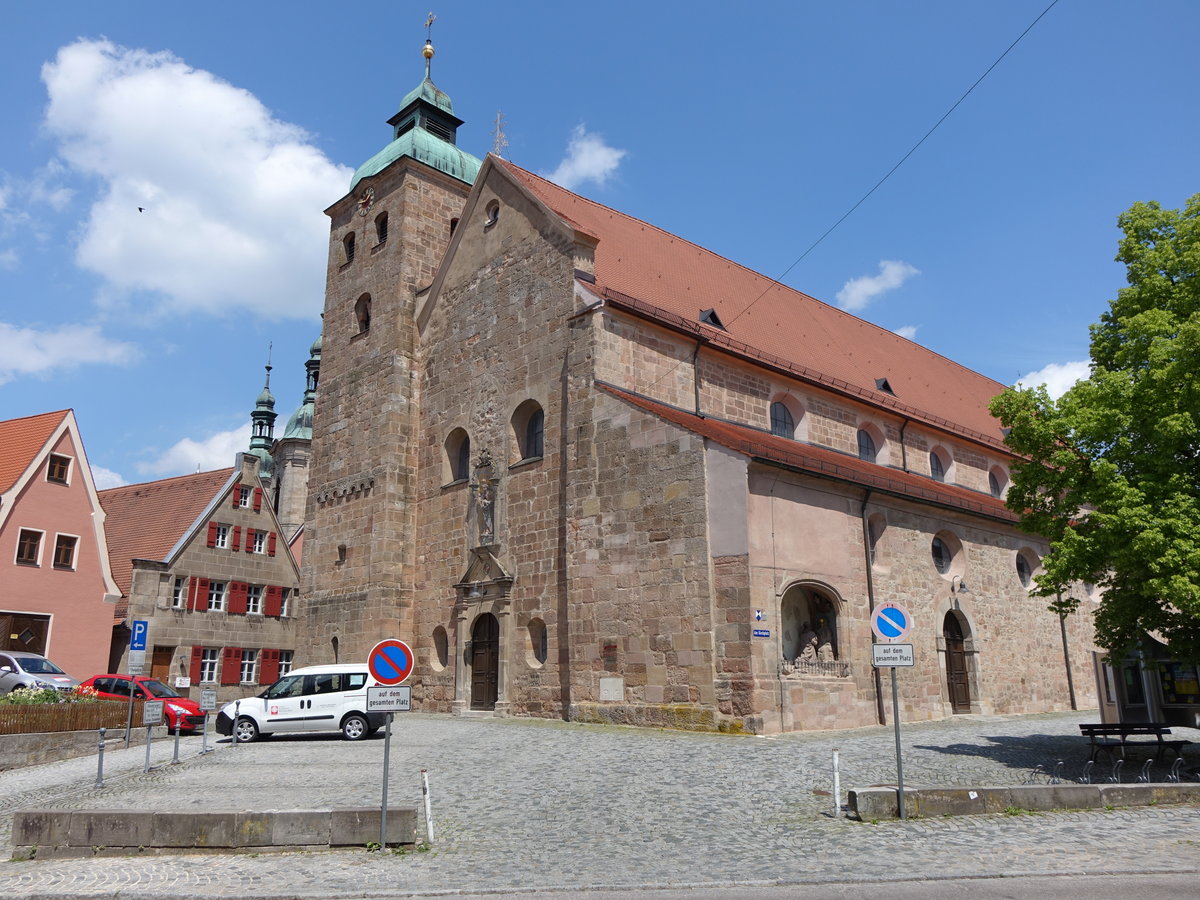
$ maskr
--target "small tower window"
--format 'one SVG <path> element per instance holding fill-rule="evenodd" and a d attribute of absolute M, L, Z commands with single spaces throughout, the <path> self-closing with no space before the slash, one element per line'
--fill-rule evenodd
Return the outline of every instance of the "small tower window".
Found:
<path fill-rule="evenodd" d="M 495 200 L 491 200 L 486 207 L 486 214 L 485 227 L 489 227 L 493 225 L 498 221 L 499 215 L 499 203 Z"/>
<path fill-rule="evenodd" d="M 875 462 L 877 458 L 877 446 L 875 441 L 871 434 L 865 429 L 860 429 L 857 434 L 858 455 L 860 459 L 871 462 Z"/>
<path fill-rule="evenodd" d="M 343 242 L 345 257 L 345 264 L 353 263 L 355 252 L 355 234 L 351 232 L 344 236 Z"/>
<path fill-rule="evenodd" d="M 380 244 L 387 242 L 388 232 L 388 214 L 383 211 L 375 220 L 377 243 Z"/>
<path fill-rule="evenodd" d="M 454 217 L 449 220 L 449 233 L 452 237 L 458 227 L 459 221 L 459 217 Z"/>
<path fill-rule="evenodd" d="M 510 455 L 510 462 L 542 458 L 544 454 L 544 410 L 535 400 L 527 400 L 518 406 L 511 419 L 512 435 L 515 440 L 515 456 Z"/>
<path fill-rule="evenodd" d="M 771 432 L 774 435 L 792 439 L 795 434 L 795 424 L 791 412 L 784 403 L 777 401 L 772 403 L 770 407 L 771 425 Z"/>
<path fill-rule="evenodd" d="M 933 480 L 940 482 L 945 482 L 945 466 L 940 456 L 936 450 L 929 453 L 930 473 Z"/>
<path fill-rule="evenodd" d="M 355 316 L 359 334 L 369 331 L 371 322 L 371 299 L 369 294 L 365 294 L 358 299 L 355 305 Z"/>
<path fill-rule="evenodd" d="M 454 483 L 468 480 L 470 473 L 470 438 L 464 429 L 456 428 L 448 436 L 445 442 L 445 465 L 444 476 L 447 483 Z"/>

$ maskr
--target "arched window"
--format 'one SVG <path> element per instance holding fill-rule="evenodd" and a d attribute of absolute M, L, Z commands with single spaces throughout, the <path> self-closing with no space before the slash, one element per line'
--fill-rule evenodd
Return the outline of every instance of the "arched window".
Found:
<path fill-rule="evenodd" d="M 382 212 L 375 219 L 376 236 L 378 245 L 386 242 L 388 235 L 388 212 Z"/>
<path fill-rule="evenodd" d="M 781 605 L 782 621 L 782 655 L 788 663 L 804 662 L 832 662 L 839 659 L 836 606 L 831 598 L 820 591 L 804 586 L 797 585 L 788 589 L 783 596 Z"/>
<path fill-rule="evenodd" d="M 932 450 L 929 455 L 930 473 L 933 480 L 943 483 L 946 479 L 946 466 L 944 461 L 938 450 Z"/>
<path fill-rule="evenodd" d="M 936 570 L 941 574 L 947 574 L 950 570 L 953 555 L 950 549 L 944 541 L 939 537 L 934 537 L 931 546 L 931 554 Z"/>
<path fill-rule="evenodd" d="M 445 669 L 448 663 L 449 649 L 448 635 L 445 627 L 438 625 L 433 632 L 433 637 L 434 655 L 431 661 L 433 667 L 435 671 L 441 671 Z"/>
<path fill-rule="evenodd" d="M 369 294 L 364 294 L 356 301 L 355 308 L 355 317 L 359 334 L 369 331 L 371 323 L 371 298 Z"/>
<path fill-rule="evenodd" d="M 1017 574 L 1022 586 L 1029 588 L 1033 582 L 1033 577 L 1040 564 L 1040 560 L 1035 552 L 1028 548 L 1022 548 L 1017 553 L 1015 562 Z"/>
<path fill-rule="evenodd" d="M 528 626 L 528 641 L 526 657 L 527 664 L 534 668 L 539 668 L 546 662 L 548 655 L 548 638 L 546 625 L 541 618 L 532 618 Z"/>
<path fill-rule="evenodd" d="M 345 258 L 344 260 L 345 264 L 353 263 L 355 252 L 355 236 L 354 232 L 349 232 L 343 238 L 343 242 Z"/>
<path fill-rule="evenodd" d="M 879 563 L 879 543 L 883 535 L 886 525 L 885 517 L 880 513 L 875 513 L 868 518 L 867 527 L 868 548 L 870 561 L 873 566 Z"/>
<path fill-rule="evenodd" d="M 527 400 L 518 406 L 511 419 L 512 434 L 516 447 L 515 459 L 510 458 L 514 462 L 543 458 L 544 452 L 544 426 L 545 420 L 543 408 L 535 400 Z"/>
<path fill-rule="evenodd" d="M 795 423 L 791 412 L 783 402 L 775 401 L 770 404 L 771 430 L 773 435 L 789 438 L 795 437 Z"/>
<path fill-rule="evenodd" d="M 470 439 L 466 431 L 460 428 L 456 428 L 448 436 L 445 443 L 446 460 L 445 465 L 445 475 L 447 483 L 452 483 L 469 480 L 470 472 Z"/>
<path fill-rule="evenodd" d="M 989 491 L 992 497 L 998 498 L 1002 498 L 1007 484 L 1007 477 L 1002 469 L 998 467 L 993 467 L 989 472 L 988 478 L 989 486 Z"/>
<path fill-rule="evenodd" d="M 932 539 L 930 547 L 932 561 L 937 572 L 944 576 L 950 577 L 963 575 L 965 567 L 965 556 L 962 543 L 954 533 L 948 530 L 939 531 Z"/>
<path fill-rule="evenodd" d="M 876 442 L 871 434 L 865 429 L 859 429 L 857 435 L 858 455 L 860 459 L 870 462 L 876 462 L 878 453 Z"/>

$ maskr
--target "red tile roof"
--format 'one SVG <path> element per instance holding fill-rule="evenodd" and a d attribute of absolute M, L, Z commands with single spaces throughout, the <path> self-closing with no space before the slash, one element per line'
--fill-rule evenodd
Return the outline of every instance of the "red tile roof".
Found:
<path fill-rule="evenodd" d="M 599 241 L 595 253 L 596 290 L 610 302 L 710 339 L 715 344 L 823 385 L 1002 448 L 1000 425 L 987 411 L 987 402 L 1005 386 L 893 333 L 772 280 L 661 229 L 577 195 L 507 161 L 491 157 L 556 214 Z M 728 331 L 697 324 L 701 310 L 714 309 Z M 876 390 L 876 379 L 886 378 L 895 396 Z"/>
<path fill-rule="evenodd" d="M 105 528 L 112 574 L 123 595 L 128 596 L 131 584 L 133 559 L 165 560 L 167 554 L 204 510 L 234 473 L 233 467 L 213 471 L 114 488 L 98 492 L 101 505 L 107 514 Z"/>
<path fill-rule="evenodd" d="M 0 494 L 11 489 L 68 414 L 70 410 L 62 410 L 0 422 Z"/>
<path fill-rule="evenodd" d="M 1005 507 L 1002 500 L 957 486 L 933 481 L 926 477 L 871 463 L 828 449 L 784 438 L 746 426 L 698 416 L 599 382 L 598 387 L 637 407 L 685 429 L 752 458 L 782 465 L 814 475 L 851 483 L 908 499 L 961 510 L 1010 522 L 1016 522 L 1016 516 Z"/>

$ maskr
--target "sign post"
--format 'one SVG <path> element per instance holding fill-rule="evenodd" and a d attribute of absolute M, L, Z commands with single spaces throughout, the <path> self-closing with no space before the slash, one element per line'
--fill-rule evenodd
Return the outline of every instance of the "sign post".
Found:
<path fill-rule="evenodd" d="M 900 666 L 911 666 L 915 664 L 912 645 L 894 643 L 906 636 L 912 625 L 911 616 L 905 608 L 897 604 L 888 602 L 877 607 L 872 614 L 872 629 L 880 640 L 887 643 L 873 643 L 872 663 L 876 667 L 889 667 L 890 674 L 898 782 L 898 811 L 900 820 L 906 820 L 906 812 L 900 732 L 900 722 L 896 668 Z"/>
<path fill-rule="evenodd" d="M 149 624 L 147 620 L 132 620 L 131 625 L 131 632 L 127 666 L 128 674 L 132 677 L 139 676 L 143 674 Z M 135 685 L 131 680 L 127 716 L 127 723 L 125 733 L 125 749 L 129 748 L 132 725 L 133 711 L 133 697 Z"/>
<path fill-rule="evenodd" d="M 407 710 L 411 708 L 411 687 L 398 687 L 411 675 L 414 665 L 414 658 L 411 648 L 403 641 L 396 639 L 385 639 L 374 646 L 368 656 L 368 668 L 371 675 L 381 687 L 368 689 L 368 711 L 375 709 L 387 711 L 385 733 L 383 779 L 380 827 L 380 850 L 386 849 L 387 837 L 386 825 L 387 815 L 391 727 L 395 710 Z"/>

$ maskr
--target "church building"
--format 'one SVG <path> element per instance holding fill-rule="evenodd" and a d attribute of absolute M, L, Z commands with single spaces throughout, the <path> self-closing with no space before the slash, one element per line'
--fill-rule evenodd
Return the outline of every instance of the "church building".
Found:
<path fill-rule="evenodd" d="M 872 666 L 872 614 L 887 603 L 908 609 L 914 666 L 899 670 L 901 716 L 907 721 L 968 713 L 1028 713 L 1094 705 L 1091 605 L 1062 620 L 1029 592 L 1046 543 L 1019 531 L 1003 500 L 1012 458 L 986 405 L 1004 386 L 905 339 L 638 219 L 579 196 L 493 154 L 481 161 L 460 149 L 451 99 L 430 80 L 432 45 L 425 44 L 425 79 L 399 103 L 388 146 L 357 169 L 346 195 L 332 205 L 320 383 L 313 413 L 302 582 L 304 663 L 363 661 L 377 640 L 398 636 L 416 651 L 412 705 L 421 711 L 531 716 L 757 733 L 866 726 L 890 717 L 879 669 Z"/>

